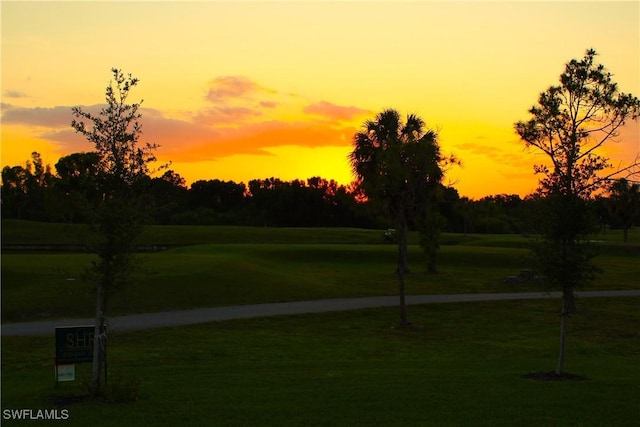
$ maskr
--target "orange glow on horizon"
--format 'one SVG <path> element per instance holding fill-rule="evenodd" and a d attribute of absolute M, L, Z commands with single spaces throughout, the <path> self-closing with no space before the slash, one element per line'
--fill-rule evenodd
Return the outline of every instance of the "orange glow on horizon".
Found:
<path fill-rule="evenodd" d="M 2 2 L 2 87 L 1 166 L 23 164 L 37 150 L 52 167 L 61 156 L 80 151 L 90 151 L 93 147 L 71 130 L 71 105 L 95 110 L 101 102 L 114 66 L 141 79 L 131 94 L 132 103 L 142 99 L 143 139 L 160 144 L 157 156 L 190 183 L 203 179 L 220 179 L 241 182 L 272 177 L 288 180 L 317 176 L 346 185 L 353 180 L 347 159 L 353 136 L 364 122 L 386 107 L 417 114 L 438 131 L 443 155 L 456 154 L 464 166 L 451 169 L 444 180 L 464 195 L 475 199 L 494 194 L 530 194 L 538 184 L 532 166 L 540 161 L 540 154 L 526 150 L 512 128 L 515 122 L 529 118 L 527 112 L 544 90 L 556 84 L 566 62 L 593 46 L 600 54 L 597 59 L 611 71 L 621 91 L 640 96 L 640 4 L 636 2 L 380 2 L 344 2 L 233 3 L 229 2 L 152 3 L 88 2 Z M 613 163 L 633 160 L 640 151 L 640 124 L 636 122 L 625 127 L 621 141 L 605 150 Z M 136 28 L 135 38 L 122 28 Z"/>

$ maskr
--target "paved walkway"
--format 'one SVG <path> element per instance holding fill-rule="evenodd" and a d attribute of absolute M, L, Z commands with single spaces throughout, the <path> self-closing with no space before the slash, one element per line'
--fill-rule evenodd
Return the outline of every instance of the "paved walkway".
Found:
<path fill-rule="evenodd" d="M 111 318 L 109 324 L 111 330 L 126 331 L 185 325 L 225 320 L 325 312 L 355 310 L 359 309 L 394 306 L 398 304 L 398 296 L 379 296 L 358 298 L 336 299 L 275 303 L 220 307 L 130 315 Z M 484 301 L 560 298 L 560 293 L 524 292 L 520 293 L 494 293 L 406 296 L 407 305 Z M 1 336 L 49 335 L 53 334 L 55 326 L 68 326 L 93 325 L 94 319 L 64 319 L 62 320 L 6 324 L 1 325 Z M 624 291 L 586 291 L 577 293 L 579 298 L 640 296 L 640 290 L 628 290 Z"/>

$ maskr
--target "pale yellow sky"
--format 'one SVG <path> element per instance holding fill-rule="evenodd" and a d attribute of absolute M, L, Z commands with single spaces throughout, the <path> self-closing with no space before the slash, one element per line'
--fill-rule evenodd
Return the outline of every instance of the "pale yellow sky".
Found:
<path fill-rule="evenodd" d="M 476 198 L 497 193 L 529 194 L 537 184 L 531 166 L 540 159 L 524 150 L 513 130 L 513 122 L 528 119 L 527 111 L 536 101 L 539 93 L 557 82 L 565 63 L 593 46 L 600 54 L 598 59 L 612 72 L 622 91 L 640 95 L 640 3 L 634 2 L 213 2 L 2 2 L 2 166 L 24 163 L 35 149 L 53 166 L 61 155 L 93 148 L 71 132 L 71 105 L 91 106 L 101 103 L 114 66 L 141 78 L 131 100 L 143 99 L 143 127 L 145 138 L 160 144 L 159 157 L 190 182 L 199 179 L 230 179 L 238 182 L 273 176 L 288 179 L 320 176 L 347 184 L 351 179 L 347 158 L 353 135 L 364 121 L 386 107 L 420 115 L 430 126 L 439 130 L 442 150 L 460 157 L 464 166 L 448 174 L 461 194 Z M 618 158 L 632 158 L 640 149 L 638 123 L 625 129 L 625 140 L 615 147 Z"/>

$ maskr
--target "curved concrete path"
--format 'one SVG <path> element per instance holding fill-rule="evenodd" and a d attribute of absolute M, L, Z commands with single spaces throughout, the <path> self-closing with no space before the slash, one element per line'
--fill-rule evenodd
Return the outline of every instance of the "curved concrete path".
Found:
<path fill-rule="evenodd" d="M 394 306 L 398 304 L 398 296 L 379 296 L 373 297 L 317 300 L 220 307 L 164 312 L 138 314 L 111 318 L 109 324 L 111 330 L 125 331 L 177 326 L 225 320 L 309 313 L 355 310 L 359 309 Z M 560 298 L 560 292 L 543 293 L 539 292 L 522 292 L 520 293 L 493 293 L 434 295 L 407 295 L 406 301 L 408 305 L 440 303 L 535 299 L 545 299 Z M 61 320 L 7 324 L 1 325 L 0 332 L 2 336 L 28 336 L 53 334 L 56 326 L 93 325 L 94 319 L 63 319 Z M 640 290 L 627 290 L 623 291 L 588 291 L 575 293 L 579 298 L 640 296 Z"/>

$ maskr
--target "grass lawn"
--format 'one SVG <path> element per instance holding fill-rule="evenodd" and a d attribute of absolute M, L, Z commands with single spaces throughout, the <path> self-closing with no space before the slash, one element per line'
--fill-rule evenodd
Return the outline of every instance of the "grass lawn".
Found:
<path fill-rule="evenodd" d="M 411 330 L 396 329 L 397 308 L 218 322 L 194 326 L 111 334 L 109 344 L 109 377 L 115 399 L 137 391 L 140 399 L 129 403 L 80 402 L 56 407 L 70 411 L 66 425 L 93 426 L 327 425 L 468 426 L 625 426 L 637 425 L 640 392 L 640 298 L 596 298 L 577 301 L 579 311 L 569 322 L 566 371 L 588 377 L 583 381 L 541 382 L 522 377 L 529 372 L 555 369 L 559 328 L 558 301 L 519 301 L 409 306 L 409 319 L 417 325 Z M 140 255 L 142 262 L 132 284 L 109 301 L 112 315 L 212 306 L 311 299 L 396 294 L 395 246 L 381 244 L 381 231 L 348 229 L 279 229 L 236 227 L 150 227 L 142 244 L 171 246 L 168 250 Z M 82 280 L 82 268 L 92 260 L 90 255 L 63 252 L 2 253 L 2 322 L 93 316 L 93 286 Z M 425 274 L 414 235 L 410 249 L 411 274 L 407 278 L 408 294 L 530 291 L 542 288 L 535 284 L 514 285 L 503 280 L 527 268 L 527 239 L 521 236 L 443 235 L 437 274 Z M 2 337 L 2 409 L 53 409 L 52 400 L 84 394 L 91 364 L 77 365 L 78 380 L 53 388 L 54 335 L 41 337 Z M 601 254 L 596 261 L 605 272 L 589 289 L 637 289 L 640 272 L 640 233 L 635 230 L 628 245 L 621 242 L 621 232 L 601 235 Z M 3 221 L 3 244 L 44 245 L 73 244 L 80 227 Z M 18 421 L 3 418 L 2 425 L 40 425 L 58 422 Z M 127 386 L 128 381 L 139 381 L 139 386 Z"/>
<path fill-rule="evenodd" d="M 113 297 L 110 307 L 112 315 L 230 305 L 328 298 L 391 295 L 397 294 L 395 270 L 395 247 L 391 245 L 342 244 L 224 244 L 191 246 L 140 255 L 141 263 L 131 285 Z M 93 285 L 82 280 L 82 270 L 90 261 L 90 255 L 69 253 L 31 254 L 9 254 L 2 256 L 2 322 L 9 322 L 93 316 Z M 442 246 L 439 256 L 439 273 L 427 275 L 422 264 L 420 247 L 410 246 L 410 261 L 414 272 L 407 277 L 407 294 L 466 293 L 527 291 L 542 289 L 541 285 L 514 285 L 504 280 L 508 276 L 517 275 L 529 266 L 526 249 L 460 244 Z M 596 261 L 605 271 L 589 289 L 632 289 L 637 287 L 640 273 L 639 257 L 634 254 L 602 254 Z"/>
<path fill-rule="evenodd" d="M 249 243 L 309 243 L 378 244 L 383 242 L 383 231 L 351 228 L 304 228 L 284 227 L 280 228 L 266 227 L 222 226 L 163 226 L 147 226 L 139 240 L 139 245 L 152 246 L 180 246 L 206 244 Z M 87 232 L 85 225 L 75 224 L 59 224 L 12 220 L 2 220 L 2 243 L 9 245 L 76 245 L 85 241 Z M 417 235 L 413 234 L 412 239 L 417 243 Z"/>
<path fill-rule="evenodd" d="M 397 292 L 395 269 L 395 248 L 389 245 L 264 244 L 220 244 L 183 247 L 141 256 L 141 267 L 130 286 L 114 296 L 110 308 L 113 315 L 200 307 L 359 296 L 392 295 Z M 94 298 L 92 284 L 82 281 L 82 268 L 90 262 L 90 256 L 82 254 L 55 253 L 51 254 L 7 254 L 3 256 L 2 321 L 25 321 L 37 319 L 92 316 Z M 505 276 L 516 274 L 525 266 L 522 249 L 466 247 L 443 247 L 440 274 L 428 275 L 420 264 L 418 247 L 411 248 L 415 264 L 414 273 L 407 278 L 407 290 L 411 294 L 505 291 L 514 289 L 502 281 Z"/>
<path fill-rule="evenodd" d="M 570 320 L 566 371 L 588 377 L 583 381 L 540 382 L 521 377 L 530 371 L 553 370 L 556 361 L 558 317 L 556 307 L 547 301 L 525 301 L 412 306 L 409 315 L 417 326 L 409 331 L 394 328 L 396 313 L 392 308 L 221 322 L 195 326 L 113 334 L 110 338 L 110 382 L 139 378 L 140 399 L 132 403 L 113 404 L 82 402 L 58 407 L 70 410 L 66 425 L 86 426 L 161 425 L 281 425 L 514 426 L 566 425 L 579 426 L 630 426 L 636 424 L 640 386 L 640 311 L 638 298 L 588 300 L 580 301 L 580 313 Z M 49 397 L 83 394 L 82 380 L 53 387 L 53 337 L 2 337 L 2 408 L 52 408 Z M 79 377 L 88 378 L 88 365 L 77 365 Z M 2 425 L 25 425 L 5 421 Z"/>

